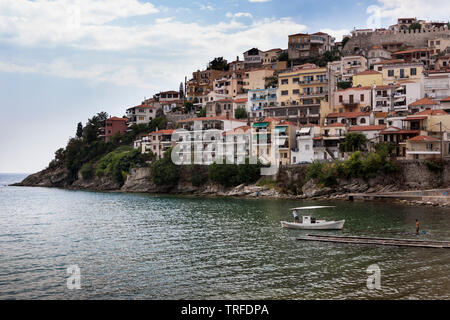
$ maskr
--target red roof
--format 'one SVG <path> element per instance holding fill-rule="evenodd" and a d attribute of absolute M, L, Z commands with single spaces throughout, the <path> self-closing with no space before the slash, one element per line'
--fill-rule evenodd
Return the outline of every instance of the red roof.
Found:
<path fill-rule="evenodd" d="M 442 98 L 441 102 L 450 102 L 450 97 L 448 97 L 443 99 Z"/>
<path fill-rule="evenodd" d="M 367 70 L 356 74 L 356 76 L 366 75 L 370 75 L 379 74 L 381 75 L 381 73 L 373 70 Z"/>
<path fill-rule="evenodd" d="M 172 133 L 176 130 L 161 130 L 157 131 L 149 133 L 149 135 L 164 134 L 174 134 Z"/>
<path fill-rule="evenodd" d="M 417 136 L 408 140 L 408 141 L 419 142 L 423 142 L 436 141 L 440 141 L 437 139 L 432 137 L 419 135 L 420 136 Z"/>
<path fill-rule="evenodd" d="M 329 124 L 323 127 L 326 127 L 324 128 L 329 127 L 346 127 L 346 124 L 344 124 L 336 122 L 336 123 Z"/>
<path fill-rule="evenodd" d="M 199 121 L 206 121 L 219 120 L 223 120 L 223 121 L 227 120 L 237 122 L 248 122 L 245 120 L 240 120 L 232 118 L 228 118 L 224 116 L 217 116 L 213 117 L 209 117 L 195 118 L 187 119 L 179 121 L 179 123 L 185 123 Z"/>
<path fill-rule="evenodd" d="M 239 127 L 229 131 L 223 133 L 222 135 L 234 135 L 246 133 L 247 131 L 251 130 L 251 127 L 249 126 L 242 126 L 240 127 Z"/>
<path fill-rule="evenodd" d="M 219 100 L 215 101 L 217 102 L 233 102 L 233 100 L 231 99 L 221 99 Z"/>
<path fill-rule="evenodd" d="M 421 112 L 415 114 L 418 115 L 448 115 L 445 111 L 441 110 L 437 109 L 439 110 L 425 110 Z"/>
<path fill-rule="evenodd" d="M 406 62 L 402 59 L 393 59 L 389 60 L 383 60 L 376 63 L 373 65 L 391 64 L 402 63 Z"/>
<path fill-rule="evenodd" d="M 433 105 L 439 105 L 439 103 L 431 99 L 427 98 L 422 98 L 411 104 L 408 106 L 416 106 Z"/>
<path fill-rule="evenodd" d="M 387 127 L 384 125 L 370 125 L 366 126 L 353 126 L 349 128 L 349 131 L 380 131 L 385 129 Z"/>
<path fill-rule="evenodd" d="M 129 120 L 126 118 L 110 117 L 112 118 L 107 119 L 107 121 L 125 121 L 125 122 Z"/>
<path fill-rule="evenodd" d="M 236 103 L 241 103 L 249 101 L 248 100 L 248 98 L 240 98 L 242 99 L 237 99 L 232 102 Z"/>
<path fill-rule="evenodd" d="M 413 49 L 402 51 L 391 53 L 394 55 L 405 54 L 419 52 L 426 52 L 430 50 L 426 48 L 420 48 L 418 49 Z"/>
<path fill-rule="evenodd" d="M 336 118 L 340 117 L 352 119 L 350 118 L 356 118 L 360 116 L 369 116 L 370 114 L 371 113 L 361 112 L 344 112 L 342 113 L 332 113 L 327 115 L 326 118 Z"/>
<path fill-rule="evenodd" d="M 420 116 L 416 117 L 412 116 L 414 117 L 408 117 L 405 119 L 403 120 L 406 121 L 420 120 L 424 120 L 428 118 L 425 116 Z"/>

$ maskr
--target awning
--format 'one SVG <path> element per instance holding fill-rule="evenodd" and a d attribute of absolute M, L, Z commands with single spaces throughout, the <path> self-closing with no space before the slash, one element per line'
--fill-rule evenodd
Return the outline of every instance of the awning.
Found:
<path fill-rule="evenodd" d="M 287 126 L 279 126 L 278 128 L 278 125 L 275 129 L 276 132 L 285 133 L 287 129 Z"/>
<path fill-rule="evenodd" d="M 264 128 L 268 127 L 269 123 L 268 122 L 265 122 L 261 123 L 254 123 L 253 126 L 255 128 Z"/>
<path fill-rule="evenodd" d="M 311 128 L 307 127 L 309 128 L 301 128 L 300 132 L 299 130 L 298 133 L 303 134 L 309 134 L 311 130 Z"/>
<path fill-rule="evenodd" d="M 409 117 L 403 120 L 405 121 L 409 121 L 420 120 L 424 120 L 428 118 L 425 116 L 418 116 L 416 117 Z"/>

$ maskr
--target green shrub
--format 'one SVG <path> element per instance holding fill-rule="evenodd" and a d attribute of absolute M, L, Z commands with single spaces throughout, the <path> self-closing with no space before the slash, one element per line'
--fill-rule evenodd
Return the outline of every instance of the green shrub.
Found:
<path fill-rule="evenodd" d="M 171 159 L 171 152 L 172 148 L 166 151 L 162 159 L 153 162 L 151 168 L 152 175 L 152 179 L 153 183 L 159 186 L 174 187 L 178 183 L 180 176 L 179 170 L 178 166 L 173 163 Z"/>
<path fill-rule="evenodd" d="M 317 161 L 315 161 L 307 167 L 306 172 L 306 180 L 317 179 L 319 179 L 322 175 L 323 168 L 327 165 L 325 163 L 321 163 Z"/>
<path fill-rule="evenodd" d="M 247 158 L 245 164 L 235 165 L 237 164 L 217 164 L 215 163 L 209 166 L 208 170 L 209 178 L 213 181 L 223 186 L 228 187 L 236 186 L 242 184 L 250 184 L 256 182 L 260 177 L 260 170 L 262 166 L 260 163 L 256 164 L 249 164 L 249 160 Z"/>
<path fill-rule="evenodd" d="M 193 186 L 199 187 L 205 184 L 208 180 L 208 175 L 204 173 L 200 165 L 191 165 L 189 169 L 190 178 L 190 182 L 191 182 Z"/>
<path fill-rule="evenodd" d="M 428 160 L 424 162 L 429 171 L 433 172 L 434 173 L 441 173 L 443 170 L 443 164 L 441 160 Z"/>
<path fill-rule="evenodd" d="M 89 180 L 93 178 L 94 174 L 94 169 L 92 163 L 91 164 L 90 162 L 85 164 L 81 167 L 80 172 L 81 175 L 84 180 Z"/>

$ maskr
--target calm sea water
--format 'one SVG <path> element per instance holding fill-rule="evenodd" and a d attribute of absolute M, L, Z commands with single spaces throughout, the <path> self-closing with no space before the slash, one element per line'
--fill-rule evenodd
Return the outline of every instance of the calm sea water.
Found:
<path fill-rule="evenodd" d="M 401 248 L 303 242 L 296 241 L 296 237 L 308 232 L 283 230 L 279 220 L 291 219 L 290 207 L 301 205 L 337 205 L 336 209 L 317 211 L 316 217 L 328 219 L 346 219 L 345 231 L 327 233 L 414 238 L 414 226 L 416 217 L 428 233 L 420 238 L 450 240 L 450 210 L 377 203 L 319 202 L 285 201 L 277 200 L 207 199 L 115 193 L 102 193 L 41 188 L 9 187 L 5 185 L 22 179 L 25 175 L 0 175 L 0 299 L 315 299 L 450 299 L 450 250 L 440 249 Z M 375 263 L 381 268 L 381 290 L 369 290 L 366 286 L 367 277 L 366 268 Z M 67 289 L 67 268 L 71 265 L 78 265 L 81 271 L 81 290 Z"/>

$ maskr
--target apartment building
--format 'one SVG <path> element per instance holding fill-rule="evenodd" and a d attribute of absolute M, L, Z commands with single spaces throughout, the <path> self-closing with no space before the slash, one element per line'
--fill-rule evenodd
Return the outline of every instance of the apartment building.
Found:
<path fill-rule="evenodd" d="M 321 136 L 321 125 L 305 125 L 296 130 L 296 146 L 291 152 L 291 164 L 298 164 L 311 163 L 315 160 L 314 149 L 314 138 Z"/>
<path fill-rule="evenodd" d="M 256 69 L 252 69 L 250 70 L 245 72 L 244 84 L 243 89 L 247 90 L 264 89 L 266 88 L 267 78 L 272 77 L 273 77 L 274 73 L 274 70 L 270 68 L 258 68 Z"/>
<path fill-rule="evenodd" d="M 450 96 L 450 69 L 449 70 L 435 71 L 428 70 L 424 72 L 424 77 L 423 81 L 424 91 L 425 97 L 429 97 L 429 98 L 437 100 L 441 100 L 446 98 Z"/>
<path fill-rule="evenodd" d="M 310 34 L 298 33 L 297 34 L 293 34 L 288 36 L 289 40 L 288 41 L 288 52 L 289 60 L 293 60 L 298 59 L 305 58 L 310 56 L 311 45 L 310 44 Z"/>
<path fill-rule="evenodd" d="M 409 109 L 411 113 L 418 113 L 427 110 L 436 110 L 440 109 L 440 103 L 436 101 L 429 98 L 422 98 L 410 104 L 409 105 Z"/>
<path fill-rule="evenodd" d="M 152 152 L 155 156 L 157 160 L 163 158 L 165 152 L 176 144 L 175 141 L 172 141 L 172 135 L 174 132 L 174 130 L 157 130 L 159 131 L 152 132 L 145 136 L 141 139 L 141 143 L 142 153 L 147 153 Z"/>
<path fill-rule="evenodd" d="M 341 58 L 341 60 L 337 61 L 329 62 L 328 67 L 329 69 L 337 79 L 338 82 L 342 81 L 346 81 L 351 82 L 353 76 L 366 70 L 367 68 L 367 59 L 362 56 L 346 56 Z"/>
<path fill-rule="evenodd" d="M 131 126 L 135 124 L 147 124 L 153 120 L 157 115 L 158 110 L 160 110 L 161 106 L 158 101 L 151 104 L 141 104 L 141 105 L 129 108 L 126 111 L 126 115 L 128 119 L 128 126 Z"/>
<path fill-rule="evenodd" d="M 278 48 L 274 49 L 273 49 L 266 51 L 263 53 L 262 64 L 265 67 L 269 67 L 273 69 L 277 68 L 276 67 L 276 64 L 280 55 L 283 51 L 282 49 Z"/>
<path fill-rule="evenodd" d="M 106 142 L 110 141 L 111 137 L 117 134 L 118 133 L 122 134 L 126 133 L 127 129 L 127 123 L 128 119 L 126 118 L 111 117 L 106 120 L 105 119 L 105 124 L 104 128 L 102 128 L 100 136 L 105 138 L 105 142 Z"/>
<path fill-rule="evenodd" d="M 313 64 L 306 64 L 294 67 L 292 71 L 281 73 L 278 76 L 278 99 L 279 105 L 274 108 L 267 108 L 268 111 L 276 116 L 291 119 L 298 119 L 300 123 L 304 124 L 309 123 L 314 123 L 318 124 L 320 120 L 320 110 L 321 100 L 328 100 L 328 71 L 326 67 L 320 68 Z"/>
<path fill-rule="evenodd" d="M 346 112 L 358 112 L 365 108 L 371 111 L 372 107 L 372 87 L 368 86 L 363 87 L 354 87 L 343 90 L 339 90 L 333 94 L 334 106 L 334 110 L 341 113 Z"/>
<path fill-rule="evenodd" d="M 368 67 L 369 69 L 373 69 L 374 65 L 382 61 L 392 59 L 392 54 L 390 51 L 386 50 L 380 46 L 375 45 L 368 51 L 367 55 Z"/>
<path fill-rule="evenodd" d="M 420 82 L 422 78 L 422 74 L 424 69 L 423 63 L 412 63 L 402 62 L 398 63 L 382 64 L 383 84 L 388 85 L 394 83 L 400 83 L 405 81 L 409 81 Z"/>
<path fill-rule="evenodd" d="M 266 108 L 274 108 L 277 104 L 277 94 L 278 88 L 267 88 L 265 89 L 256 89 L 248 91 L 248 97 L 247 101 L 248 101 L 247 107 L 248 107 L 247 111 L 250 119 L 252 120 L 261 118 L 265 116 L 265 112 Z"/>
<path fill-rule="evenodd" d="M 225 72 L 220 70 L 206 69 L 207 70 L 193 72 L 193 78 L 187 82 L 187 88 L 186 92 L 187 100 L 192 102 L 196 97 L 203 96 L 213 91 L 214 87 L 213 86 L 213 81 L 221 77 L 222 77 Z"/>
<path fill-rule="evenodd" d="M 248 92 L 244 88 L 244 83 L 245 71 L 229 71 L 224 73 L 221 78 L 214 80 L 214 89 L 215 93 L 223 95 L 227 95 L 231 98 L 235 98 L 237 95 Z"/>
<path fill-rule="evenodd" d="M 354 75 L 352 80 L 353 82 L 353 87 L 357 87 L 360 86 L 362 87 L 382 85 L 383 83 L 383 77 L 382 73 L 372 70 L 367 70 Z"/>
<path fill-rule="evenodd" d="M 432 64 L 431 55 L 431 49 L 425 48 L 417 48 L 413 49 L 410 49 L 396 52 L 392 53 L 392 57 L 395 59 L 402 59 L 407 63 L 422 63 L 425 68 L 427 69 L 431 69 Z"/>
<path fill-rule="evenodd" d="M 335 122 L 321 127 L 321 134 L 313 139 L 314 159 L 317 160 L 325 161 L 344 160 L 345 155 L 340 150 L 340 144 L 345 140 L 345 136 L 347 132 L 347 126 L 341 123 Z"/>

